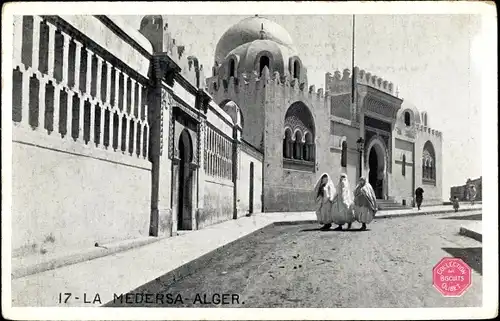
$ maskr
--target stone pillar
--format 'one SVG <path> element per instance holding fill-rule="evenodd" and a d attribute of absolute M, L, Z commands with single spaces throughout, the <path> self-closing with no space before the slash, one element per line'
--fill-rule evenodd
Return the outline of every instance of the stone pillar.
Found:
<path fill-rule="evenodd" d="M 150 119 L 150 143 L 149 158 L 152 163 L 152 183 L 150 229 L 149 234 L 152 236 L 172 235 L 174 229 L 171 204 L 173 183 L 172 176 L 172 164 L 167 150 L 163 150 L 169 145 L 168 129 L 170 124 L 171 96 L 165 87 L 164 89 L 162 80 L 166 80 L 167 84 L 172 85 L 173 78 L 170 77 L 172 72 L 179 72 L 181 68 L 167 58 L 163 58 L 154 57 L 153 63 L 155 82 L 153 87 L 148 88 L 148 103 L 145 107 L 145 120 Z M 150 108 L 151 117 L 148 117 L 148 111 L 146 108 Z M 166 64 L 162 64 L 164 59 L 167 59 Z"/>
<path fill-rule="evenodd" d="M 240 155 L 241 133 L 241 127 L 237 123 L 233 128 L 232 157 L 232 180 L 234 185 L 233 192 L 233 219 L 238 219 L 238 211 L 239 207 L 238 200 L 238 179 L 239 159 Z"/>
<path fill-rule="evenodd" d="M 13 26 L 14 29 L 13 34 L 13 51 L 14 67 L 15 69 L 16 65 L 21 65 L 22 59 L 22 52 L 23 38 L 22 40 L 23 32 L 23 16 L 19 15 L 17 15 L 13 17 L 14 21 Z"/>
<path fill-rule="evenodd" d="M 69 47 L 71 39 L 71 37 L 67 34 L 62 31 L 61 32 L 64 40 L 63 41 L 63 58 L 62 79 L 62 83 L 68 85 L 69 81 Z"/>
<path fill-rule="evenodd" d="M 49 30 L 48 49 L 48 60 L 47 64 L 48 70 L 48 76 L 51 78 L 55 77 L 54 76 L 54 72 L 55 52 L 55 39 L 56 27 L 52 24 L 50 22 L 46 22 Z"/>
<path fill-rule="evenodd" d="M 39 65 L 40 42 L 40 28 L 42 21 L 41 17 L 34 15 L 33 18 L 33 27 L 32 48 L 32 63 L 31 63 L 33 71 L 38 71 Z"/>
<path fill-rule="evenodd" d="M 74 88 L 75 92 L 82 91 L 84 90 L 80 87 L 80 76 L 81 60 L 82 44 L 76 40 L 72 40 L 75 42 L 75 61 L 74 84 Z"/>
<path fill-rule="evenodd" d="M 197 207 L 194 212 L 195 212 L 196 229 L 200 229 L 200 219 L 202 215 L 204 207 L 204 195 L 205 177 L 206 173 L 205 168 L 205 147 L 206 125 L 206 119 L 202 119 L 198 127 L 198 154 L 199 152 L 198 161 L 199 164 L 197 180 L 198 179 L 197 189 L 198 187 L 197 196 Z"/>

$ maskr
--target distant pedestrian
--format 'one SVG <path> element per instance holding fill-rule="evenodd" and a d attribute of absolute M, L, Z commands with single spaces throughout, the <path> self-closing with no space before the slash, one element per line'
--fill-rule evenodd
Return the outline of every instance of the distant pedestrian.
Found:
<path fill-rule="evenodd" d="M 374 191 L 371 185 L 367 182 L 365 177 L 361 177 L 357 186 L 354 192 L 354 205 L 355 203 L 354 211 L 355 219 L 362 224 L 361 230 L 366 230 L 366 225 L 370 223 L 373 219 L 378 209 L 376 198 Z"/>
<path fill-rule="evenodd" d="M 415 192 L 416 203 L 418 208 L 419 211 L 423 200 L 423 196 L 424 190 L 420 187 L 418 187 Z"/>
<path fill-rule="evenodd" d="M 451 200 L 452 202 L 453 207 L 456 213 L 457 211 L 458 213 L 459 207 L 459 201 L 457 196 L 456 196 Z"/>
<path fill-rule="evenodd" d="M 469 200 L 471 201 L 471 205 L 474 205 L 477 194 L 476 188 L 474 184 L 471 184 L 469 188 Z"/>
<path fill-rule="evenodd" d="M 318 223 L 323 224 L 322 230 L 326 230 L 330 229 L 333 221 L 332 210 L 332 203 L 335 193 L 335 188 L 333 183 L 328 174 L 324 173 L 320 178 L 317 183 L 314 190 L 314 194 L 316 198 L 316 214 Z"/>
<path fill-rule="evenodd" d="M 347 228 L 350 229 L 353 221 L 354 221 L 353 207 L 354 203 L 354 197 L 352 192 L 350 188 L 348 178 L 346 174 L 341 174 L 339 180 L 336 190 L 336 194 L 333 200 L 332 210 L 333 222 L 339 226 L 334 230 L 342 230 L 344 224 L 347 224 Z"/>

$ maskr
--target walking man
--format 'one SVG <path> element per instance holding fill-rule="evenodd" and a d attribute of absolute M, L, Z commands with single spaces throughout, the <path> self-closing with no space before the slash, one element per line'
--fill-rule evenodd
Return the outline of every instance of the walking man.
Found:
<path fill-rule="evenodd" d="M 419 211 L 423 200 L 423 196 L 424 190 L 420 187 L 418 187 L 415 192 L 416 203 L 418 208 Z"/>

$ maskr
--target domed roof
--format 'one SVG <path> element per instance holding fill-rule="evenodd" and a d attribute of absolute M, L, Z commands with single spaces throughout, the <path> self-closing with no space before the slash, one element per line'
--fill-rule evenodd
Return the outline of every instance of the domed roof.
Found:
<path fill-rule="evenodd" d="M 256 16 L 244 19 L 231 27 L 222 35 L 216 47 L 215 57 L 215 61 L 220 64 L 228 54 L 230 52 L 234 49 L 244 44 L 261 39 L 270 40 L 287 47 L 294 49 L 292 38 L 286 30 L 278 24 L 266 18 Z M 260 31 L 264 31 L 262 36 Z"/>
<path fill-rule="evenodd" d="M 403 124 L 404 122 L 404 112 L 409 111 L 411 111 L 413 115 L 415 123 L 420 124 L 421 122 L 420 112 L 414 104 L 406 100 L 404 100 L 401 105 L 401 108 L 398 110 L 397 117 Z"/>

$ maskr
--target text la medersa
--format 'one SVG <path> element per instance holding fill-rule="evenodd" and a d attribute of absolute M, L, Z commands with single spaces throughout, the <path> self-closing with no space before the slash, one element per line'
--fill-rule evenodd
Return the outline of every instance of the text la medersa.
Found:
<path fill-rule="evenodd" d="M 211 304 L 218 305 L 226 305 L 239 304 L 241 303 L 239 294 L 219 293 L 210 294 L 198 293 L 187 296 L 181 294 L 165 293 L 138 293 L 116 294 L 113 294 L 113 303 L 118 304 L 157 304 L 180 305 L 184 304 L 203 305 L 207 305 Z"/>

